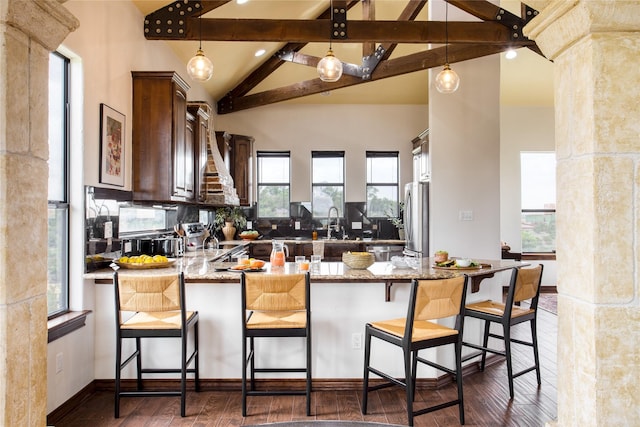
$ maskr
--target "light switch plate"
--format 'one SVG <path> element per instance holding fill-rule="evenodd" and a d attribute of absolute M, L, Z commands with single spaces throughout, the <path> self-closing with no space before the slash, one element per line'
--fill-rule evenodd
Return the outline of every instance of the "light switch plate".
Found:
<path fill-rule="evenodd" d="M 277 230 L 277 224 L 272 224 L 271 228 L 273 229 L 271 230 Z"/>
<path fill-rule="evenodd" d="M 113 225 L 112 221 L 106 221 L 104 224 L 104 238 L 107 239 L 112 238 L 113 236 Z"/>
<path fill-rule="evenodd" d="M 300 221 L 295 221 L 295 230 L 300 230 L 301 226 L 301 225 Z"/>
<path fill-rule="evenodd" d="M 248 230 L 251 230 L 253 228 L 252 223 L 252 221 L 248 220 L 247 222 L 247 226 L 246 224 Z"/>

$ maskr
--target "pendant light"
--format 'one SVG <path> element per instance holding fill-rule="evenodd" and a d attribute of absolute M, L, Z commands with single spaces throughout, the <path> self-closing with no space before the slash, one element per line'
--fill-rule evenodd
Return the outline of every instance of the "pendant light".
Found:
<path fill-rule="evenodd" d="M 335 82 L 339 80 L 342 75 L 343 69 L 341 61 L 333 54 L 331 42 L 332 38 L 330 34 L 329 43 L 329 49 L 325 57 L 318 62 L 317 71 L 321 80 L 325 82 Z M 333 24 L 333 5 L 331 0 L 330 4 L 331 10 L 331 21 Z"/>
<path fill-rule="evenodd" d="M 445 0 L 446 7 L 445 12 L 445 64 L 443 70 L 436 76 L 435 83 L 436 89 L 441 93 L 454 93 L 458 88 L 460 83 L 460 79 L 456 72 L 451 69 L 448 60 L 448 2 Z"/>
<path fill-rule="evenodd" d="M 191 79 L 202 82 L 208 81 L 211 77 L 213 73 L 213 65 L 210 59 L 205 56 L 202 47 L 202 32 L 201 23 L 202 15 L 200 15 L 199 20 L 199 47 L 195 56 L 190 59 L 187 65 L 187 71 Z"/>

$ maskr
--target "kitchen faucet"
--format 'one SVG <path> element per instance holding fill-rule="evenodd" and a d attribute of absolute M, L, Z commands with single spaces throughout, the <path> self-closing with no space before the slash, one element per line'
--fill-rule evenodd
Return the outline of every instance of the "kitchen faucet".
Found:
<path fill-rule="evenodd" d="M 327 226 L 328 231 L 327 234 L 327 238 L 331 239 L 331 212 L 335 210 L 335 215 L 336 223 L 335 228 L 338 233 L 340 229 L 339 222 L 339 215 L 337 207 L 333 206 L 329 208 Z"/>

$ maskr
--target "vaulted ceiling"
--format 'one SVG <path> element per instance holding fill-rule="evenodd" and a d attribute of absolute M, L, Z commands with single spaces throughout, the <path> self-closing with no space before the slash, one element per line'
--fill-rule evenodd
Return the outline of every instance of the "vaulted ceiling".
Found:
<path fill-rule="evenodd" d="M 428 20 L 428 0 L 332 0 L 250 0 L 242 5 L 233 0 L 133 0 L 145 16 L 144 33 L 147 40 L 166 40 L 186 63 L 195 53 L 201 38 L 203 51 L 214 63 L 214 77 L 204 85 L 218 102 L 218 113 L 223 114 L 283 101 L 330 103 L 426 103 L 428 98 L 427 68 L 442 67 L 446 56 L 451 64 L 461 61 L 500 53 L 510 49 L 519 49 L 520 70 L 512 70 L 515 80 L 512 91 L 520 92 L 523 84 L 536 87 L 536 79 L 549 92 L 552 65 L 538 53 L 537 45 L 522 34 L 522 27 L 538 13 L 520 2 L 502 0 L 503 8 L 484 0 L 431 0 L 436 16 L 449 16 L 447 20 Z M 345 72 L 340 80 L 334 83 L 321 82 L 316 71 L 317 62 L 326 54 L 329 43 L 344 65 Z M 253 55 L 259 48 L 267 51 L 260 58 Z M 503 71 L 515 66 L 506 62 Z M 532 104 L 549 102 L 537 99 Z"/>

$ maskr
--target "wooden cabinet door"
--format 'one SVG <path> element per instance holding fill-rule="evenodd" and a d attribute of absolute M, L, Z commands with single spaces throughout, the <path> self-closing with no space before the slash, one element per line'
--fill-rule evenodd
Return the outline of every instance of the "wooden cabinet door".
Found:
<path fill-rule="evenodd" d="M 232 139 L 233 143 L 232 148 L 233 163 L 232 174 L 239 199 L 240 206 L 249 206 L 252 202 L 252 181 L 253 159 L 253 144 L 254 138 L 242 135 L 232 135 Z"/>
<path fill-rule="evenodd" d="M 187 110 L 195 117 L 194 132 L 194 159 L 195 163 L 194 176 L 194 198 L 198 201 L 204 201 L 206 197 L 203 185 L 204 174 L 206 171 L 208 156 L 209 130 L 209 112 L 211 109 L 207 104 L 201 103 L 190 103 Z"/>
<path fill-rule="evenodd" d="M 190 201 L 193 196 L 193 188 L 186 181 L 185 159 L 189 152 L 186 146 L 186 94 L 189 88 L 185 81 L 175 72 L 143 72 L 133 71 L 133 115 L 132 142 L 133 158 L 132 163 L 134 200 L 159 202 L 176 201 Z"/>

